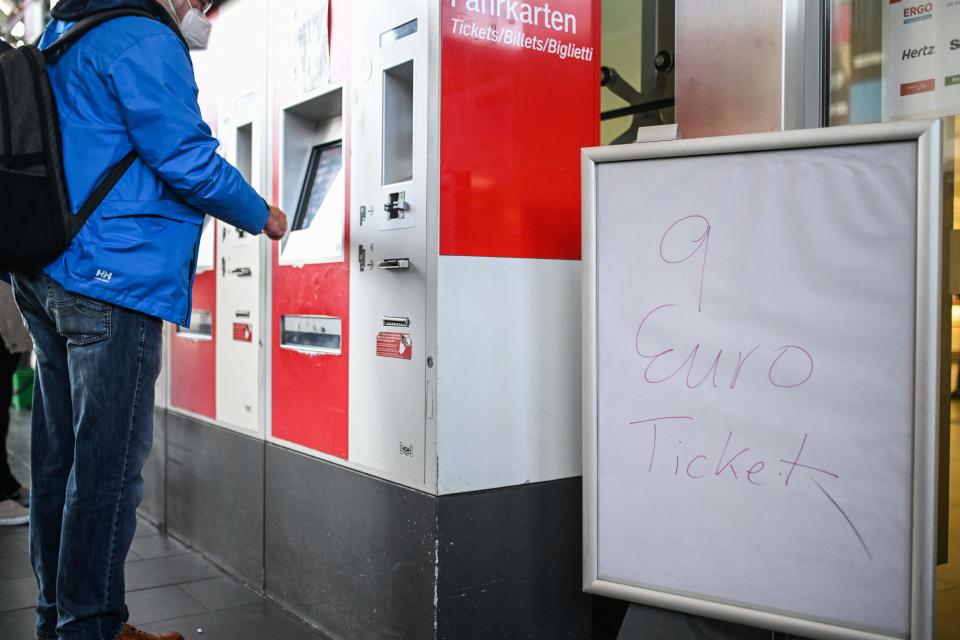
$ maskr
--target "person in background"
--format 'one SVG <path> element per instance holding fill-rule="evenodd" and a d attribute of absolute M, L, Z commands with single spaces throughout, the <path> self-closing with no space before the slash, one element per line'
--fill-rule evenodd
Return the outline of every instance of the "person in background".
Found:
<path fill-rule="evenodd" d="M 27 524 L 29 517 L 29 511 L 24 505 L 28 491 L 14 475 L 9 464 L 6 444 L 10 423 L 10 407 L 13 394 L 13 386 L 12 377 L 23 355 L 31 350 L 32 345 L 19 311 L 15 303 L 11 286 L 0 280 L 0 526 L 18 525 Z"/>
<path fill-rule="evenodd" d="M 59 0 L 39 45 L 44 50 L 84 18 L 108 9 L 137 9 L 150 15 L 118 17 L 96 27 L 47 63 L 48 75 L 58 109 L 66 184 L 75 211 L 112 167 L 134 150 L 137 158 L 61 255 L 41 269 L 12 274 L 17 301 L 35 344 L 38 389 L 32 420 L 30 524 L 31 559 L 39 587 L 36 633 L 37 640 L 184 640 L 180 632 L 150 634 L 129 624 L 125 600 L 125 562 L 136 528 L 136 512 L 145 491 L 142 470 L 152 447 L 154 388 L 161 366 L 162 320 L 190 326 L 192 286 L 204 213 L 248 232 L 280 240 L 286 232 L 286 214 L 266 203 L 232 166 L 217 153 L 218 142 L 202 119 L 189 49 L 205 48 L 211 24 L 205 16 L 213 0 Z"/>

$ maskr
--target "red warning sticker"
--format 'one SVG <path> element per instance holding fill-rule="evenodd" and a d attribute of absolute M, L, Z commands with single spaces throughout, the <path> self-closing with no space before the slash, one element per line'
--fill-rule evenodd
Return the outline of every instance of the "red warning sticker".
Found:
<path fill-rule="evenodd" d="M 936 87 L 936 80 L 932 78 L 913 82 L 900 84 L 900 96 L 906 96 L 919 94 L 934 91 Z"/>
<path fill-rule="evenodd" d="M 234 341 L 248 342 L 252 342 L 252 325 L 245 323 L 239 323 L 235 322 L 233 325 L 233 337 Z"/>
<path fill-rule="evenodd" d="M 412 341 L 409 334 L 389 332 L 380 332 L 377 337 L 377 356 L 384 357 L 411 360 L 412 356 Z"/>

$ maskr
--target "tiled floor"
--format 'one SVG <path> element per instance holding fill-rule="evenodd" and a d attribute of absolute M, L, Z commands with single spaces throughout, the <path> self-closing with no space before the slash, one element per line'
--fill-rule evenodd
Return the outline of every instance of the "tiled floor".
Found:
<path fill-rule="evenodd" d="M 322 636 L 290 615 L 224 574 L 201 556 L 159 531 L 148 522 L 141 520 L 126 565 L 127 601 L 133 623 L 149 631 L 178 630 L 188 639 L 205 640 L 322 640 Z M 0 640 L 34 640 L 34 604 L 36 596 L 36 583 L 29 563 L 26 527 L 0 527 Z M 28 449 L 26 415 L 14 412 L 15 420 L 8 443 L 15 472 L 21 480 L 27 479 L 26 454 Z"/>
<path fill-rule="evenodd" d="M 161 533 L 149 523 L 141 521 L 127 563 L 127 600 L 133 622 L 150 631 L 177 630 L 194 640 L 323 640 L 322 636 L 280 609 L 225 575 L 201 556 Z M 27 556 L 27 533 L 25 527 L 0 527 L 0 640 L 33 640 L 33 603 L 36 596 L 36 585 Z M 951 422 L 950 563 L 937 568 L 937 591 L 936 640 L 960 640 L 960 402 L 953 402 Z M 8 442 L 15 473 L 22 479 L 28 478 L 26 461 L 28 449 L 26 415 L 17 413 Z"/>

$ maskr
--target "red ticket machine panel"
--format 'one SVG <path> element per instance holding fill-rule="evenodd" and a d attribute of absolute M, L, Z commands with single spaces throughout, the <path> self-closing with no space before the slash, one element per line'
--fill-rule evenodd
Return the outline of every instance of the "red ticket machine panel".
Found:
<path fill-rule="evenodd" d="M 343 458 L 348 457 L 349 261 L 348 201 L 349 197 L 349 114 L 343 105 L 348 102 L 350 0 L 330 0 L 328 16 L 317 7 L 323 3 L 296 0 L 275 6 L 271 28 L 271 53 L 277 56 L 273 65 L 274 99 L 273 197 L 289 215 L 292 232 L 285 243 L 274 243 L 272 281 L 272 391 L 271 434 L 275 438 L 312 450 Z M 329 74 L 314 78 L 309 60 L 324 59 L 323 46 L 311 39 L 313 34 L 324 32 L 314 23 L 326 19 L 329 32 Z M 331 206 L 342 216 L 341 232 L 329 233 Z M 314 221 L 325 229 L 322 241 L 309 230 Z"/>
<path fill-rule="evenodd" d="M 216 279 L 213 271 L 197 274 L 194 284 L 193 293 L 193 312 L 190 329 L 172 326 L 170 336 L 170 403 L 172 407 L 214 419 L 216 409 L 215 372 L 215 327 Z"/>

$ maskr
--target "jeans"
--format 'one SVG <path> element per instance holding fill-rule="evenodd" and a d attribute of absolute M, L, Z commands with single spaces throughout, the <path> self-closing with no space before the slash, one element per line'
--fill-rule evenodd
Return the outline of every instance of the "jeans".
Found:
<path fill-rule="evenodd" d="M 136 529 L 136 510 L 143 497 L 142 469 L 151 448 L 154 387 L 161 364 L 161 320 L 66 291 L 40 270 L 14 276 L 15 294 L 33 340 L 37 363 L 32 426 L 30 532 L 30 557 L 38 581 L 37 632 L 38 639 L 83 640 L 116 640 L 125 619 L 124 562 Z"/>

